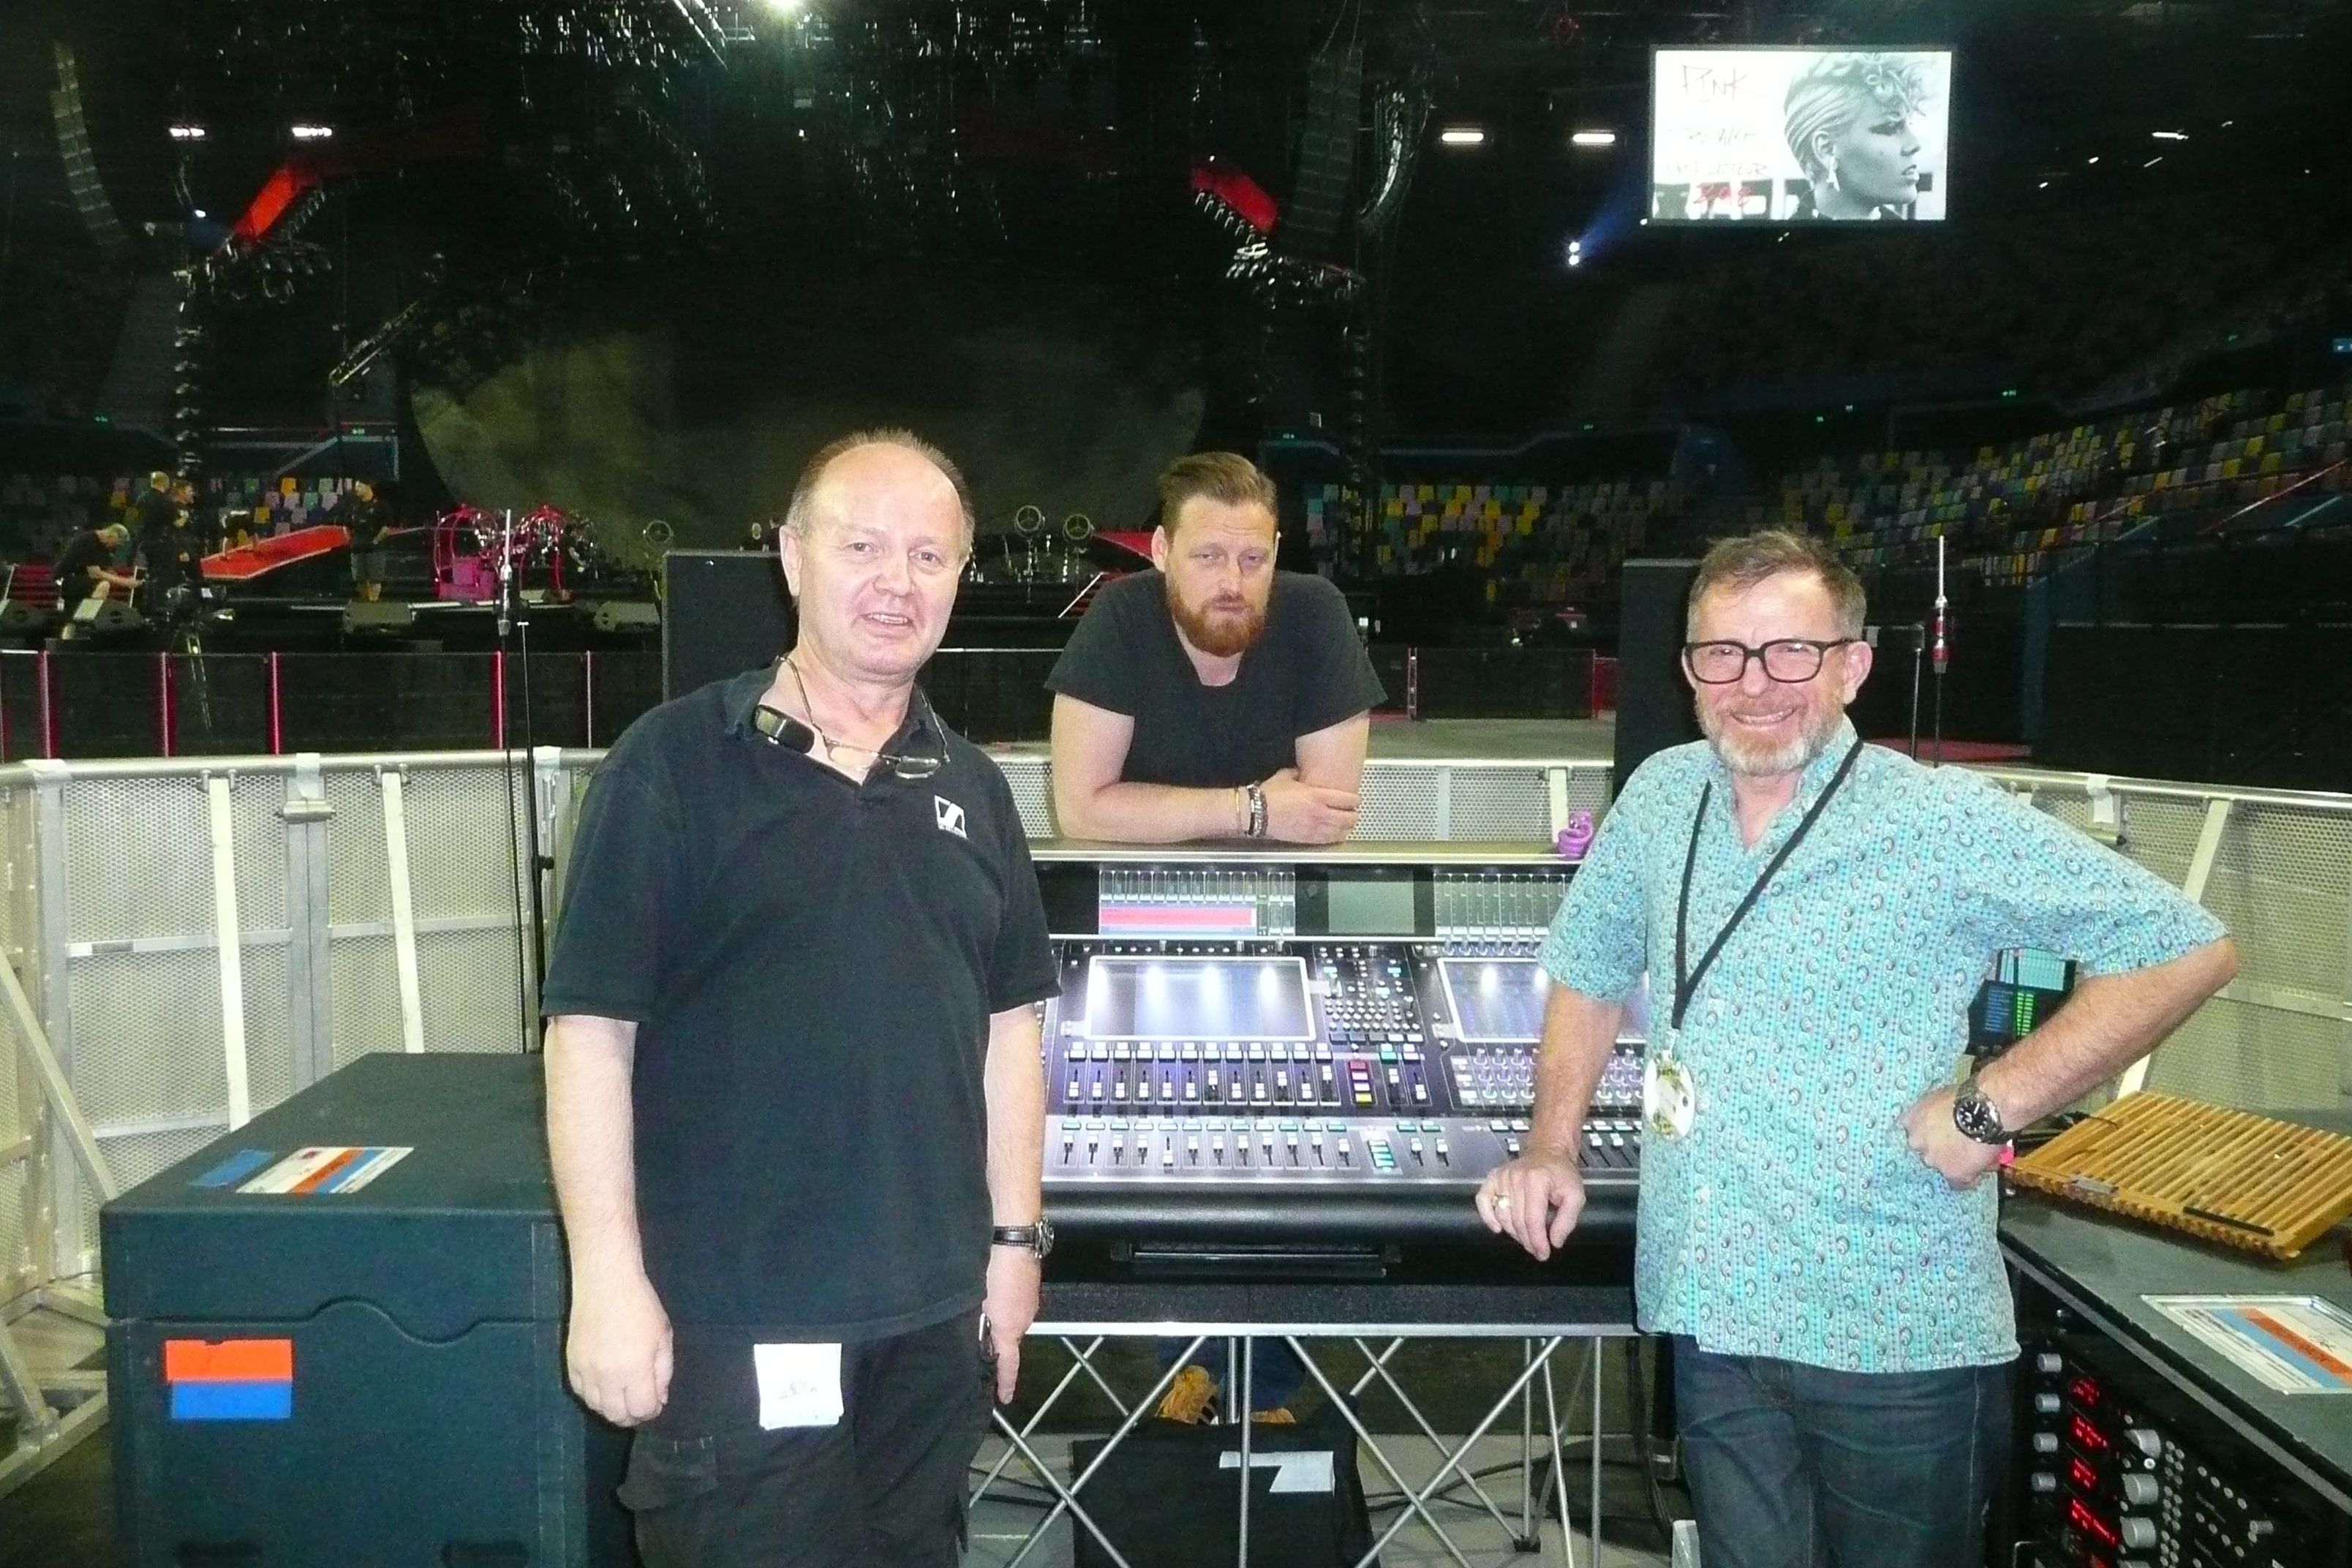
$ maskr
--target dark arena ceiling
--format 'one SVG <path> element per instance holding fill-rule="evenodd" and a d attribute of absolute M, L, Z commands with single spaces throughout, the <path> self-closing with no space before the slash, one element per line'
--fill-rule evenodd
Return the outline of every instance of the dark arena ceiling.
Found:
<path fill-rule="evenodd" d="M 214 388 L 215 417 L 299 412 L 371 345 L 416 384 L 463 399 L 550 335 L 659 329 L 660 386 L 625 376 L 598 395 L 663 405 L 644 417 L 676 424 L 724 417 L 790 349 L 797 376 L 874 384 L 823 417 L 895 410 L 940 373 L 900 340 L 952 331 L 990 348 L 1000 380 L 1086 384 L 1113 371 L 1144 387 L 1159 426 L 1195 419 L 1203 437 L 1247 437 L 1235 364 L 1263 328 L 1221 281 L 1231 250 L 1192 209 L 1187 171 L 1212 157 L 1291 198 L 1316 62 L 1361 51 L 1352 211 L 1382 177 L 1383 101 L 1400 106 L 1417 138 L 1389 226 L 1319 258 L 1384 277 L 1392 426 L 1531 430 L 1559 420 L 1564 372 L 1622 291 L 1685 268 L 1750 265 L 1766 300 L 1776 235 L 1639 231 L 1650 50 L 1701 43 L 1940 45 L 1955 48 L 1951 217 L 1937 244 L 1987 247 L 2055 216 L 2148 207 L 2147 246 L 2188 246 L 2274 208 L 2246 197 L 2284 184 L 2318 203 L 2347 204 L 2348 7 L 2318 0 L 1855 0 L 1849 4 L 1725 0 L 1211 0 L 1191 5 L 1037 0 L 13 0 L 0 16 L 0 130 L 12 148 L 13 244 L 83 245 L 86 221 L 54 168 L 62 46 L 87 118 L 94 172 L 131 241 L 126 267 L 160 269 L 202 258 L 287 166 L 318 174 L 278 224 L 264 268 L 224 279 L 225 341 L 243 347 Z M 1487 132 L 1475 152 L 1435 144 L 1449 124 Z M 1868 237 L 1801 233 L 1782 255 Z M 1614 148 L 1574 148 L 1571 131 L 1615 130 Z M 1076 403 L 1024 416 L 1031 426 L 1085 417 Z M 1561 266 L 1570 237 L 1591 266 Z"/>

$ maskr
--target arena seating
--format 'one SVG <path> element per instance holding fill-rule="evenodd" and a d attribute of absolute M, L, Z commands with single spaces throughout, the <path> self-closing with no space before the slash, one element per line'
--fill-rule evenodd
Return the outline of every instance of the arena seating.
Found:
<path fill-rule="evenodd" d="M 1483 483 L 1459 479 L 1428 482 L 1411 480 L 1382 484 L 1378 500 L 1378 540 L 1373 564 L 1378 576 L 1426 573 L 1451 560 L 1485 574 L 1487 603 L 1503 609 L 1613 599 L 1617 567 L 1655 533 L 1662 521 L 1681 516 L 1684 500 L 1677 486 L 1664 479 L 1591 481 L 1572 485 Z M 1307 489 L 1304 505 L 1309 543 L 1319 562 L 1336 558 L 1346 500 L 1343 486 L 1328 483 Z"/>
<path fill-rule="evenodd" d="M 1931 563 L 1938 535 L 1951 541 L 1956 558 L 1993 582 L 2023 582 L 2061 552 L 2117 539 L 2157 521 L 2206 526 L 2303 482 L 2315 499 L 2352 489 L 2346 460 L 2352 447 L 2351 386 L 2340 384 L 2284 395 L 2248 389 L 2107 419 L 1963 455 L 1942 451 L 1876 452 L 1828 459 L 1783 478 L 1777 501 L 1756 509 L 1751 521 L 1827 532 L 1858 566 L 1885 567 Z"/>

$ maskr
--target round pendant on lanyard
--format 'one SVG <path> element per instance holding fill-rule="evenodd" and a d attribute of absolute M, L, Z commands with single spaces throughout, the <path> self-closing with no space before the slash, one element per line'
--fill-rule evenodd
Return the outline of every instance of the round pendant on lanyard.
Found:
<path fill-rule="evenodd" d="M 1646 1131 L 1656 1138 L 1674 1142 L 1688 1135 L 1699 1110 L 1696 1079 L 1667 1046 L 1647 1057 L 1643 1070 L 1643 1120 Z"/>

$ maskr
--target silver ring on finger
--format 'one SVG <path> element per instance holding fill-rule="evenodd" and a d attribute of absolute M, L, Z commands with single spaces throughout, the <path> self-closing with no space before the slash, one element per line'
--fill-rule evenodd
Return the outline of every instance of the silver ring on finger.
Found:
<path fill-rule="evenodd" d="M 1493 1200 L 1493 1206 L 1498 1210 L 1510 1206 L 1510 1199 L 1508 1195 L 1497 1194 Z"/>

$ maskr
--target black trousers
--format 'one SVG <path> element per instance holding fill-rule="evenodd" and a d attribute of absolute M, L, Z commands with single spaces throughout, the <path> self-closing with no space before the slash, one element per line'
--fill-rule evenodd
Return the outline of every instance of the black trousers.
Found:
<path fill-rule="evenodd" d="M 979 1334 L 976 1314 L 961 1314 L 942 1324 L 883 1340 L 847 1344 L 842 1350 L 844 1417 L 833 1427 L 761 1431 L 754 1419 L 698 1419 L 673 1411 L 635 1436 L 619 1499 L 632 1512 L 645 1568 L 957 1568 L 964 1543 L 969 1468 L 988 1426 L 993 1397 L 994 1363 Z M 743 1346 L 742 1377 L 750 1378 L 750 1346 Z"/>

